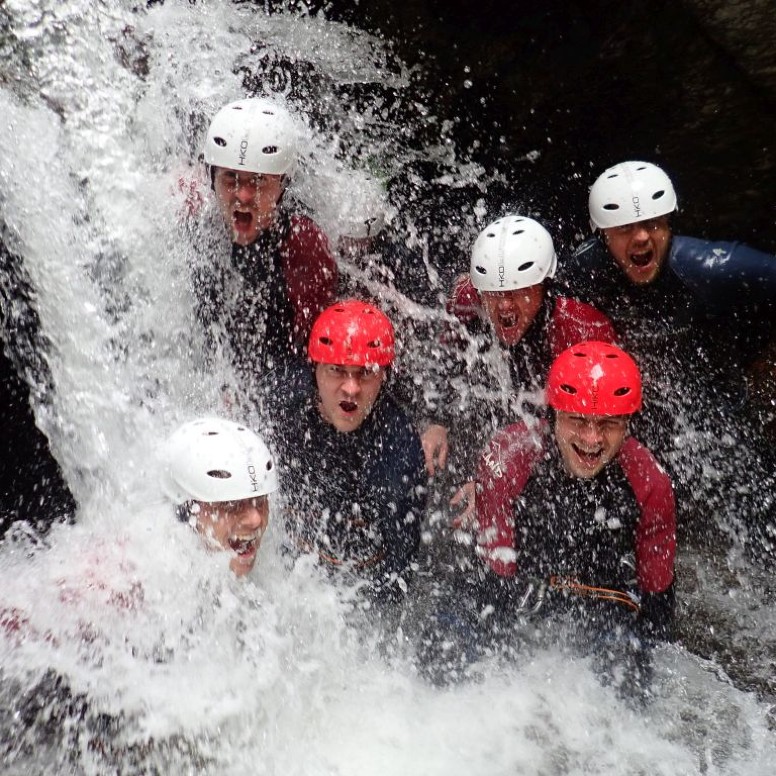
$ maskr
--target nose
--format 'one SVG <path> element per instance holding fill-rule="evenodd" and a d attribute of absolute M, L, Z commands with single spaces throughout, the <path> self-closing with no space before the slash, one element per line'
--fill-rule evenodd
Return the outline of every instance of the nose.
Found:
<path fill-rule="evenodd" d="M 361 383 L 359 378 L 354 374 L 348 373 L 344 378 L 341 388 L 342 388 L 343 392 L 350 396 L 356 396 L 361 391 Z"/>
<path fill-rule="evenodd" d="M 601 428 L 595 423 L 589 422 L 584 424 L 579 433 L 581 439 L 585 444 L 594 445 L 601 443 L 603 437 Z"/>
<path fill-rule="evenodd" d="M 503 297 L 498 300 L 498 304 L 497 306 L 499 311 L 505 312 L 510 310 L 511 306 L 511 299 L 507 297 Z"/>
<path fill-rule="evenodd" d="M 649 230 L 647 229 L 645 225 L 641 223 L 637 223 L 634 227 L 633 240 L 639 242 L 644 242 L 648 241 L 650 234 Z"/>
<path fill-rule="evenodd" d="M 268 515 L 268 505 L 265 497 L 260 499 L 246 501 L 244 506 L 240 511 L 237 522 L 240 530 L 250 532 L 266 527 Z"/>
<path fill-rule="evenodd" d="M 250 202 L 254 200 L 256 195 L 256 188 L 252 181 L 246 180 L 239 180 L 236 184 L 235 195 L 240 202 Z"/>

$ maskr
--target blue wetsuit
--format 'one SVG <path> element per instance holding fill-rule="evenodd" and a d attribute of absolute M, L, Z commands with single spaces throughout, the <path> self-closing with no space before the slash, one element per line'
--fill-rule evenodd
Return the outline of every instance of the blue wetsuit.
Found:
<path fill-rule="evenodd" d="M 427 478 L 420 438 L 406 414 L 384 390 L 360 428 L 348 433 L 341 433 L 322 418 L 318 409 L 314 385 L 309 380 L 290 403 L 284 415 L 284 427 L 276 429 L 276 445 L 280 455 L 282 488 L 288 504 L 287 530 L 292 542 L 300 551 L 317 553 L 323 563 L 333 569 L 341 568 L 371 582 L 371 589 L 381 598 L 398 596 L 400 578 L 406 578 L 410 564 L 417 556 L 420 540 L 420 528 L 425 508 Z"/>

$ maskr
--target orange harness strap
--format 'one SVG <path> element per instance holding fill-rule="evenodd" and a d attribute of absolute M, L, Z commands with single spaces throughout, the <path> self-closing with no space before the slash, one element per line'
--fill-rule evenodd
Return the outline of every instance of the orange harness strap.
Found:
<path fill-rule="evenodd" d="M 322 550 L 311 543 L 299 538 L 295 538 L 295 542 L 298 548 L 304 553 L 317 553 L 320 559 L 326 563 L 336 567 L 345 565 L 349 565 L 354 569 L 359 571 L 372 566 L 383 560 L 386 553 L 382 550 L 367 558 L 356 562 L 344 561 L 326 553 Z"/>
<path fill-rule="evenodd" d="M 569 577 L 555 576 L 551 576 L 549 580 L 549 588 L 553 590 L 566 591 L 584 597 L 590 597 L 623 605 L 638 613 L 640 610 L 639 604 L 626 593 L 621 591 L 602 587 L 596 587 L 583 584 L 577 580 Z"/>

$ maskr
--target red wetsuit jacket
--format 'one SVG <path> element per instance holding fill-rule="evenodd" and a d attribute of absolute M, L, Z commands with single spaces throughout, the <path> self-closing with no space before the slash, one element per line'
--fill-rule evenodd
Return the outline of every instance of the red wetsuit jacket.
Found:
<path fill-rule="evenodd" d="M 246 246 L 233 245 L 229 259 L 212 264 L 203 262 L 194 269 L 193 277 L 198 316 L 208 334 L 213 347 L 224 333 L 238 371 L 252 385 L 303 353 L 315 318 L 336 299 L 337 269 L 325 236 L 319 227 L 306 216 L 281 213 L 273 227 L 261 233 L 254 242 Z"/>
<path fill-rule="evenodd" d="M 549 315 L 546 320 L 545 331 L 551 357 L 554 358 L 570 346 L 582 341 L 593 340 L 614 343 L 616 339 L 615 329 L 608 317 L 591 305 L 572 298 L 554 295 L 549 291 L 546 296 L 545 306 L 549 308 Z M 446 306 L 447 312 L 455 316 L 467 327 L 475 326 L 478 321 L 482 321 L 485 317 L 479 293 L 472 283 L 469 274 L 458 277 Z M 537 323 L 541 326 L 545 319 L 538 317 L 526 335 L 526 339 Z M 521 344 L 519 341 L 515 347 L 519 348 Z"/>
<path fill-rule="evenodd" d="M 623 590 L 636 586 L 642 593 L 663 593 L 673 582 L 676 541 L 675 503 L 670 479 L 649 451 L 631 436 L 626 439 L 617 457 L 594 478 L 576 478 L 565 472 L 556 444 L 549 437 L 548 423 L 542 421 L 533 432 L 523 423 L 514 424 L 496 434 L 480 458 L 477 474 L 478 553 L 496 575 L 507 578 L 522 575 L 546 579 L 553 575 L 573 577 L 585 584 Z"/>

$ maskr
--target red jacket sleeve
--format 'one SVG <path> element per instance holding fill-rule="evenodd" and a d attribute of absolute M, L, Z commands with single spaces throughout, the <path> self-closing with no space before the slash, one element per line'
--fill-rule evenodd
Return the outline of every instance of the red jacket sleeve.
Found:
<path fill-rule="evenodd" d="M 458 277 L 454 284 L 453 290 L 447 302 L 446 307 L 447 312 L 457 317 L 462 323 L 466 324 L 478 317 L 481 306 L 481 302 L 477 291 L 471 282 L 469 275 L 465 274 Z"/>
<path fill-rule="evenodd" d="M 650 593 L 659 593 L 664 591 L 673 583 L 676 546 L 676 526 L 674 493 L 669 477 L 649 451 L 630 436 L 624 443 L 619 456 L 619 461 L 634 491 L 641 513 L 636 530 L 636 560 L 637 580 L 640 590 Z"/>
<path fill-rule="evenodd" d="M 518 498 L 530 476 L 534 462 L 542 451 L 540 432 L 531 432 L 523 422 L 510 426 L 497 433 L 491 440 L 479 460 L 476 479 L 476 506 L 478 530 L 477 552 L 494 573 L 503 577 L 515 576 L 516 570 L 514 502 Z"/>
<path fill-rule="evenodd" d="M 592 340 L 615 344 L 617 338 L 614 327 L 608 317 L 591 305 L 566 297 L 558 297 L 555 301 L 549 329 L 549 337 L 552 356 L 556 357 L 569 347 L 580 342 Z"/>
<path fill-rule="evenodd" d="M 327 238 L 319 227 L 310 219 L 304 216 L 291 216 L 291 224 L 289 236 L 281 250 L 284 274 L 291 303 L 294 309 L 294 319 L 295 331 L 299 338 L 306 341 L 316 317 L 335 300 L 338 277 L 337 267 L 329 247 Z"/>

